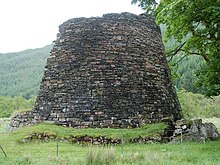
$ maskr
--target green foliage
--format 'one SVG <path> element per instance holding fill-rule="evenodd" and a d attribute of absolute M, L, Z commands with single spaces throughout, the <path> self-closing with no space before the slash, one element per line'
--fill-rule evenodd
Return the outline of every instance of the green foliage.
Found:
<path fill-rule="evenodd" d="M 158 23 L 166 25 L 165 41 L 172 39 L 174 39 L 179 45 L 168 54 L 173 56 L 179 53 L 183 52 L 187 55 L 198 55 L 204 58 L 207 64 L 203 66 L 200 73 L 198 74 L 199 82 L 198 84 L 206 90 L 206 95 L 210 96 L 213 95 L 220 95 L 220 30 L 220 0 L 171 0 L 164 0 L 158 1 L 159 3 L 155 8 L 156 0 L 134 0 L 131 2 L 138 3 L 141 7 L 145 8 L 145 7 L 153 9 L 152 13 L 156 16 Z"/>
<path fill-rule="evenodd" d="M 9 117 L 11 114 L 15 109 L 15 105 L 13 103 L 11 98 L 3 97 L 1 97 L 0 100 L 0 116 L 3 117 Z"/>
<path fill-rule="evenodd" d="M 211 60 L 213 61 L 212 63 L 208 63 L 197 73 L 198 81 L 196 81 L 196 85 L 205 89 L 207 97 L 208 96 L 220 95 L 220 57 L 220 52 L 218 52 L 217 54 L 216 52 L 216 56 L 219 54 L 219 57 L 218 57 L 214 57 L 216 58 Z"/>
<path fill-rule="evenodd" d="M 173 79 L 173 83 L 177 90 L 185 90 L 188 92 L 198 93 L 205 94 L 205 90 L 204 87 L 199 86 L 198 83 L 198 79 L 197 75 L 201 69 L 201 68 L 205 66 L 205 62 L 201 56 L 188 56 L 184 53 L 180 52 L 182 53 L 179 53 L 174 56 L 170 56 L 168 55 L 167 57 L 171 71 L 172 79 Z M 175 49 L 178 45 L 177 41 L 172 38 L 165 42 L 165 47 L 167 51 L 167 53 L 171 50 Z M 163 25 L 160 25 L 162 36 L 164 36 L 166 32 L 166 26 L 162 24 Z"/>
<path fill-rule="evenodd" d="M 145 10 L 149 13 L 153 13 L 155 10 L 158 4 L 156 1 L 157 0 L 132 0 L 132 4 L 140 3 L 139 4 L 139 6 Z"/>
<path fill-rule="evenodd" d="M 49 45 L 42 48 L 30 50 L 26 50 L 21 52 L 15 53 L 0 54 L 0 96 L 12 96 L 10 97 L 18 96 L 22 96 L 28 99 L 32 97 L 37 95 L 42 77 L 43 75 L 43 69 L 46 63 L 46 61 L 50 53 L 49 53 L 53 45 Z"/>
<path fill-rule="evenodd" d="M 20 96 L 18 96 L 13 98 L 7 97 L 0 97 L 0 118 L 6 117 L 10 117 L 13 112 L 18 111 L 28 110 L 32 109 L 35 101 L 36 97 L 33 97 L 27 100 L 24 98 Z"/>
<path fill-rule="evenodd" d="M 199 118 L 205 118 L 216 117 L 220 118 L 220 96 L 216 96 L 211 98 L 207 98 L 203 95 L 199 94 L 194 94 L 191 92 L 190 92 L 181 91 L 177 92 L 178 96 L 182 109 L 184 116 L 186 119 Z"/>
<path fill-rule="evenodd" d="M 178 90 L 186 90 L 187 92 L 191 92 L 196 93 L 205 94 L 205 89 L 201 87 L 198 87 L 197 84 L 198 79 L 196 75 L 198 72 L 198 70 L 202 68 L 204 64 L 204 62 L 200 56 L 188 56 L 184 58 L 183 59 L 184 55 L 175 55 L 170 62 L 172 74 L 173 82 L 175 86 Z"/>

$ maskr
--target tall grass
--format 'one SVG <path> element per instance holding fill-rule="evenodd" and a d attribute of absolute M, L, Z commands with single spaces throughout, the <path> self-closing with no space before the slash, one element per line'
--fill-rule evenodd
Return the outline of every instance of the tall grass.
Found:
<path fill-rule="evenodd" d="M 116 158 L 115 149 L 112 147 L 108 148 L 92 147 L 94 148 L 90 148 L 88 153 L 86 157 L 86 165 L 110 165 L 115 164 Z"/>
<path fill-rule="evenodd" d="M 8 158 L 5 158 L 3 154 L 0 151 L 0 164 L 4 165 L 11 164 L 9 165 L 19 164 L 24 165 L 28 164 L 35 165 L 42 165 L 46 164 L 51 165 L 97 165 L 101 164 L 116 165 L 126 165 L 130 164 L 135 165 L 140 165 L 144 164 L 151 165 L 166 165 L 164 164 L 174 165 L 178 164 L 185 165 L 199 165 L 203 164 L 208 165 L 215 165 L 220 164 L 220 159 L 219 155 L 220 149 L 220 140 L 211 142 L 203 143 L 194 143 L 172 144 L 124 144 L 122 153 L 122 146 L 114 146 L 114 148 L 107 147 L 87 146 L 74 145 L 65 143 L 59 143 L 59 155 L 60 156 L 56 157 L 56 142 L 44 143 L 38 143 L 18 144 L 12 140 L 2 145 L 6 152 L 7 152 Z"/>

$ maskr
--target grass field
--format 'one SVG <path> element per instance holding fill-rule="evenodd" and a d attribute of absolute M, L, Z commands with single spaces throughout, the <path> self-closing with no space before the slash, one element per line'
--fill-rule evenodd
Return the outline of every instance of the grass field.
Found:
<path fill-rule="evenodd" d="M 69 128 L 60 129 L 56 126 L 52 126 L 47 124 L 24 128 L 10 134 L 5 132 L 5 125 L 1 123 L 0 144 L 7 155 L 7 158 L 0 149 L 0 165 L 17 165 L 15 164 L 23 165 L 29 164 L 34 165 L 45 165 L 43 164 L 52 165 L 73 165 L 98 164 L 102 165 L 106 164 L 119 165 L 126 165 L 130 164 L 139 165 L 143 164 L 156 165 L 174 165 L 179 164 L 184 165 L 193 164 L 203 165 L 201 164 L 210 165 L 216 165 L 220 164 L 220 140 L 203 143 L 193 143 L 171 144 L 133 144 L 125 143 L 124 145 L 110 146 L 92 146 L 90 145 L 84 146 L 77 144 L 73 144 L 62 142 L 58 142 L 58 151 L 57 148 L 57 142 L 54 141 L 50 142 L 44 142 L 19 143 L 20 140 L 31 132 L 40 131 L 58 131 L 60 136 L 66 136 L 70 134 L 80 134 L 81 132 L 74 129 L 67 129 Z M 100 133 L 97 128 L 95 135 L 102 133 L 109 136 L 118 137 L 122 134 L 130 137 L 135 136 L 134 130 L 131 131 L 127 130 L 122 130 L 118 132 L 110 129 L 107 131 L 103 129 Z M 163 127 L 157 125 L 153 128 L 147 127 L 135 130 L 137 135 L 150 133 L 154 129 L 159 130 Z M 93 131 L 88 129 L 86 134 L 89 134 Z M 218 123 L 219 119 L 209 119 L 209 120 L 214 120 Z"/>
<path fill-rule="evenodd" d="M 165 164 L 200 164 L 198 165 L 205 164 L 215 165 L 220 164 L 220 140 L 203 144 L 199 143 L 192 143 L 174 144 L 176 145 L 168 144 L 132 144 L 120 145 L 112 147 L 84 146 L 76 145 L 78 144 L 59 143 L 58 158 L 56 154 L 57 147 L 55 142 L 45 143 L 37 143 L 19 144 L 15 142 L 11 141 L 4 141 L 4 145 L 3 143 L 2 146 L 7 154 L 7 159 L 1 152 L 0 157 L 0 164 L 4 165 L 7 164 L 34 164 L 38 165 L 49 164 L 61 164 L 65 165 L 70 164 L 134 164 L 150 164 L 154 165 L 156 164 L 160 165 Z"/>

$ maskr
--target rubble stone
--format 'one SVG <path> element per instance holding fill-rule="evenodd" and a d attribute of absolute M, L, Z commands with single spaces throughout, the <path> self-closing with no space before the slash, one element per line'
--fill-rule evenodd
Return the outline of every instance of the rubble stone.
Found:
<path fill-rule="evenodd" d="M 173 136 L 170 137 L 172 143 L 175 143 L 181 141 L 189 141 L 204 142 L 208 140 L 214 140 L 219 138 L 219 134 L 217 129 L 215 125 L 212 123 L 204 123 L 203 124 L 202 119 L 197 119 L 190 121 L 192 122 L 188 127 L 187 129 L 179 128 L 177 128 L 178 126 L 176 128 L 174 132 Z"/>

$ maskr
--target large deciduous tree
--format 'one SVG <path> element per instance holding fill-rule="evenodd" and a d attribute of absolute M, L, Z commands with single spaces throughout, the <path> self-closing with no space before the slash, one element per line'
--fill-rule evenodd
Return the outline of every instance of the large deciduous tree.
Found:
<path fill-rule="evenodd" d="M 169 39 L 175 39 L 178 44 L 176 47 L 171 50 L 167 50 L 168 56 L 173 56 L 179 53 L 183 53 L 183 52 L 187 55 L 197 55 L 202 56 L 206 63 L 198 73 L 198 79 L 199 77 L 198 85 L 206 89 L 206 95 L 211 96 L 220 94 L 220 0 L 154 0 L 132 0 L 132 3 L 137 4 L 147 11 L 155 16 L 158 23 L 167 25 L 166 26 L 165 42 Z"/>

